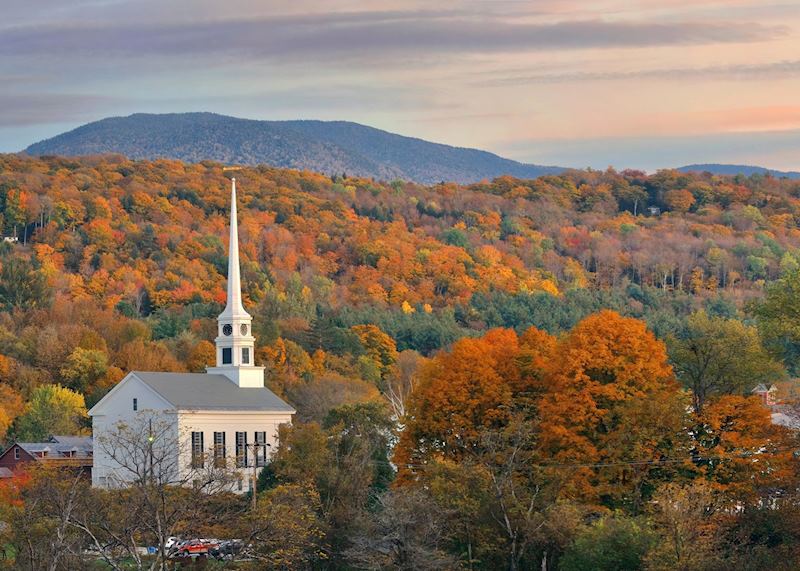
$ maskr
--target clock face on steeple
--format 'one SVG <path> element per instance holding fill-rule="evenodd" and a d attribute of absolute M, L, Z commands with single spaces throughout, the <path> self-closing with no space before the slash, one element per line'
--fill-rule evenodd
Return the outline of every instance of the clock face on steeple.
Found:
<path fill-rule="evenodd" d="M 241 323 L 240 328 L 241 335 L 247 335 L 248 331 L 248 327 L 247 324 L 242 324 Z"/>
<path fill-rule="evenodd" d="M 230 336 L 232 333 L 233 329 L 231 325 L 229 324 L 225 324 L 222 329 L 223 334 L 226 336 Z"/>

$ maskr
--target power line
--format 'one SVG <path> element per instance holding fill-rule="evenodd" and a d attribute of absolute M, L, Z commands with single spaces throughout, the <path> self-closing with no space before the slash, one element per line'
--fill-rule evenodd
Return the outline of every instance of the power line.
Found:
<path fill-rule="evenodd" d="M 581 463 L 544 463 L 530 464 L 530 468 L 538 468 L 542 469 L 553 468 L 594 468 L 628 466 L 647 465 L 657 465 L 687 463 L 696 464 L 700 462 L 705 462 L 717 460 L 726 460 L 734 458 L 751 458 L 756 460 L 761 459 L 767 460 L 776 453 L 787 452 L 795 452 L 796 448 L 777 448 L 766 452 L 750 452 L 738 454 L 710 456 L 689 456 L 678 458 L 673 458 L 649 459 L 613 462 Z M 404 465 L 411 468 L 426 468 L 429 464 L 423 464 L 405 463 Z"/>

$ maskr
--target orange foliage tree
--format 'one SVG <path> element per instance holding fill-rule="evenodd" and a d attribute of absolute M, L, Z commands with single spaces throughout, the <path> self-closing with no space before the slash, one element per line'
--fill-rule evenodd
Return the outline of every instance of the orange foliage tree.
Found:
<path fill-rule="evenodd" d="M 622 317 L 613 311 L 602 311 L 583 320 L 559 342 L 547 376 L 548 389 L 539 406 L 541 431 L 539 445 L 545 464 L 572 465 L 563 490 L 565 496 L 593 501 L 602 500 L 610 504 L 639 501 L 648 477 L 658 470 L 658 460 L 670 455 L 678 440 L 684 414 L 678 386 L 668 363 L 665 346 L 650 333 L 642 321 Z"/>
<path fill-rule="evenodd" d="M 410 478 L 416 467 L 434 458 L 461 459 L 478 445 L 482 431 L 503 427 L 510 420 L 517 398 L 526 395 L 541 385 L 541 372 L 545 355 L 552 349 L 554 342 L 547 334 L 534 330 L 528 331 L 521 340 L 512 329 L 494 329 L 477 339 L 468 338 L 457 341 L 449 352 L 442 352 L 421 367 L 418 383 L 411 396 L 405 421 L 406 429 L 402 434 L 395 455 L 401 479 Z"/>
<path fill-rule="evenodd" d="M 744 502 L 753 501 L 776 489 L 790 489 L 797 486 L 793 453 L 797 446 L 797 436 L 785 427 L 773 424 L 770 409 L 765 406 L 759 397 L 727 395 L 711 401 L 696 419 L 696 424 L 692 431 L 694 436 L 694 465 L 701 475 L 712 483 L 732 505 L 740 505 Z"/>
<path fill-rule="evenodd" d="M 20 394 L 11 387 L 3 383 L 0 383 L 0 439 L 5 434 L 15 418 L 22 414 L 24 410 L 24 403 Z"/>

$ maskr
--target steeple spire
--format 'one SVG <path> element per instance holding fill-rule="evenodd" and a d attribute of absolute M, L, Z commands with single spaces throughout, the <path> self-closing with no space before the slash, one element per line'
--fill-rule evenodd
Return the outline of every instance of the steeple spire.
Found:
<path fill-rule="evenodd" d="M 237 207 L 236 184 L 236 179 L 232 177 L 231 196 L 231 212 L 228 269 L 227 296 L 226 306 L 219 318 L 246 317 L 250 317 L 242 305 L 238 236 Z"/>

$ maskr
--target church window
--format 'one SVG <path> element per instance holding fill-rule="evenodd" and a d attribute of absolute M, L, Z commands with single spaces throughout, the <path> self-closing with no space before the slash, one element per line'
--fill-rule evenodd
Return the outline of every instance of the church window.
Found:
<path fill-rule="evenodd" d="M 225 462 L 226 451 L 225 442 L 225 432 L 214 432 L 214 463 L 215 467 L 225 467 Z"/>
<path fill-rule="evenodd" d="M 247 467 L 247 432 L 236 432 L 236 467 Z"/>
<path fill-rule="evenodd" d="M 249 364 L 250 362 L 250 353 L 249 348 L 245 347 L 246 348 L 242 348 L 242 364 Z"/>
<path fill-rule="evenodd" d="M 133 407 L 133 411 L 137 411 L 138 409 L 138 400 L 137 398 L 133 398 L 132 407 Z"/>
<path fill-rule="evenodd" d="M 222 351 L 222 361 L 223 365 L 228 365 L 232 363 L 232 348 L 223 348 Z"/>
<path fill-rule="evenodd" d="M 263 432 L 255 432 L 255 444 L 256 466 L 261 467 L 265 466 L 266 446 L 266 432 L 262 431 Z"/>
<path fill-rule="evenodd" d="M 191 432 L 192 448 L 192 458 L 191 462 L 192 468 L 203 468 L 204 462 L 204 453 L 203 432 Z"/>

